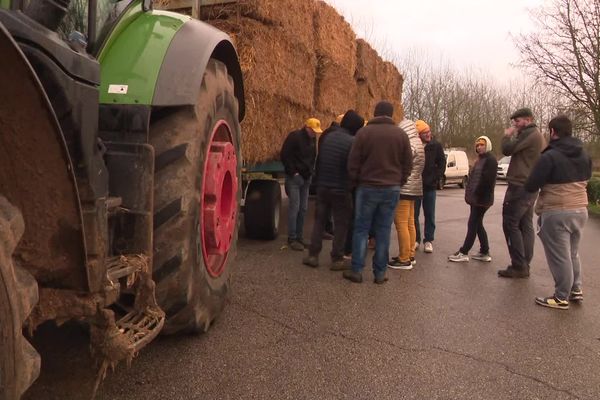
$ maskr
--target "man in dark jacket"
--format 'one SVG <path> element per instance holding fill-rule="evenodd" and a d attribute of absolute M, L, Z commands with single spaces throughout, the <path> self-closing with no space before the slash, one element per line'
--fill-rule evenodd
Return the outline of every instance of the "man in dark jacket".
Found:
<path fill-rule="evenodd" d="M 508 186 L 505 194 L 502 213 L 503 219 L 503 229 L 511 260 L 511 264 L 505 269 L 497 271 L 500 277 L 511 278 L 527 278 L 529 274 L 530 263 L 532 259 L 535 237 L 533 227 L 533 207 L 537 194 L 524 191 L 524 185 L 533 167 L 539 158 L 544 144 L 543 136 L 533 121 L 532 111 L 528 108 L 521 108 L 511 115 L 512 126 L 506 129 L 502 142 L 502 151 L 505 156 L 512 156 L 507 175 Z"/>
<path fill-rule="evenodd" d="M 449 256 L 448 260 L 454 262 L 468 262 L 469 258 L 468 253 L 474 245 L 475 237 L 479 237 L 480 247 L 480 252 L 470 257 L 478 261 L 491 262 L 491 257 L 489 254 L 489 243 L 486 231 L 483 224 L 484 215 L 489 208 L 493 205 L 494 199 L 494 191 L 496 180 L 498 163 L 495 157 L 491 152 L 492 148 L 492 144 L 490 140 L 487 136 L 481 136 L 476 139 L 475 148 L 478 157 L 470 173 L 465 192 L 465 201 L 470 207 L 470 214 L 467 229 L 467 234 L 462 246 L 459 251 Z"/>
<path fill-rule="evenodd" d="M 319 119 L 309 118 L 302 129 L 289 133 L 282 146 L 280 157 L 285 169 L 285 190 L 289 199 L 288 210 L 288 244 L 294 250 L 300 251 L 304 250 L 303 232 L 304 220 L 307 209 L 310 183 L 313 171 L 316 153 L 315 148 L 315 135 L 322 132 Z"/>
<path fill-rule="evenodd" d="M 394 213 L 399 197 L 400 187 L 406 183 L 412 169 L 412 151 L 407 134 L 395 124 L 392 118 L 393 112 L 393 104 L 381 100 L 376 106 L 373 119 L 357 133 L 349 156 L 348 165 L 349 177 L 356 189 L 356 196 L 352 259 L 352 271 L 344 271 L 344 278 L 356 283 L 362 282 L 362 272 L 365 262 L 369 229 L 373 227 L 375 235 L 376 247 L 373 261 L 374 283 L 383 284 L 387 279 L 385 275 L 389 258 L 389 246 L 391 229 Z"/>
<path fill-rule="evenodd" d="M 442 145 L 433 137 L 429 125 L 421 119 L 415 122 L 420 138 L 424 145 L 425 157 L 425 165 L 422 173 L 423 195 L 422 199 L 415 199 L 415 207 L 416 249 L 421 244 L 421 233 L 419 219 L 420 210 L 422 204 L 424 216 L 424 236 L 423 240 L 425 253 L 433 253 L 433 244 L 436 225 L 435 224 L 435 215 L 436 193 L 439 181 L 445 172 L 446 164 L 446 160 Z"/>
<path fill-rule="evenodd" d="M 308 256 L 302 260 L 304 264 L 313 267 L 318 267 L 318 256 L 322 249 L 322 242 L 325 228 L 330 215 L 333 214 L 333 222 L 334 230 L 331 254 L 332 264 L 330 270 L 340 270 L 344 269 L 343 251 L 346 234 L 352 213 L 352 199 L 350 189 L 347 166 L 348 157 L 356 133 L 364 124 L 364 119 L 353 110 L 349 110 L 344 116 L 339 127 L 334 127 L 327 133 L 327 137 L 322 136 L 319 142 L 319 148 L 316 165 L 315 181 L 317 192 L 315 219 Z"/>
<path fill-rule="evenodd" d="M 581 270 L 578 248 L 583 229 L 588 217 L 587 208 L 588 201 L 586 187 L 592 172 L 592 161 L 583 149 L 582 141 L 572 136 L 572 123 L 566 115 L 559 115 L 551 120 L 548 125 L 550 137 L 550 143 L 533 169 L 525 185 L 525 191 L 535 194 L 541 189 L 535 210 L 538 215 L 539 236 L 543 244 L 548 265 L 555 281 L 555 290 L 553 296 L 542 298 L 538 297 L 534 300 L 539 305 L 559 309 L 569 309 L 569 301 L 583 301 Z"/>

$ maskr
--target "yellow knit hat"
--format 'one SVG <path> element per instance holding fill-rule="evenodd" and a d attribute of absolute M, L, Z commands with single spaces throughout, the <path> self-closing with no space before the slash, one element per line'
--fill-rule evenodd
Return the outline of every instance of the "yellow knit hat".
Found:
<path fill-rule="evenodd" d="M 425 121 L 421 120 L 417 120 L 415 123 L 418 133 L 422 133 L 422 132 L 430 130 L 430 128 L 428 124 Z"/>

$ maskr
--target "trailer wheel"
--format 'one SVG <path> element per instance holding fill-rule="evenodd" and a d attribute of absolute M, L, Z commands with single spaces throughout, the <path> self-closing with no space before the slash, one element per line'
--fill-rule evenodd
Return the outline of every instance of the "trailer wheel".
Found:
<path fill-rule="evenodd" d="M 155 110 L 151 121 L 150 139 L 155 149 L 154 238 L 153 278 L 157 284 L 156 291 L 157 301 L 166 313 L 167 319 L 162 333 L 168 334 L 182 331 L 205 332 L 223 308 L 230 283 L 231 266 L 235 257 L 238 228 L 238 218 L 241 190 L 240 126 L 238 120 L 238 102 L 234 95 L 234 84 L 223 63 L 211 59 L 207 66 L 197 102 L 195 106 Z"/>
<path fill-rule="evenodd" d="M 279 230 L 279 223 L 281 204 L 281 189 L 278 181 L 274 180 L 253 180 L 249 184 L 247 189 L 244 210 L 244 224 L 246 235 L 250 238 L 255 239 L 272 240 L 277 237 Z"/>
<path fill-rule="evenodd" d="M 463 176 L 463 179 L 462 177 L 460 184 L 459 182 L 459 187 L 461 188 L 465 188 L 468 182 L 468 178 L 467 176 Z"/>
<path fill-rule="evenodd" d="M 36 281 L 28 272 L 13 263 L 12 254 L 24 230 L 24 221 L 18 210 L 7 201 L 4 197 L 0 196 L 0 399 L 5 400 L 19 399 L 25 391 L 39 375 L 40 365 L 40 356 L 23 336 L 23 328 L 24 322 L 38 300 L 38 290 Z"/>

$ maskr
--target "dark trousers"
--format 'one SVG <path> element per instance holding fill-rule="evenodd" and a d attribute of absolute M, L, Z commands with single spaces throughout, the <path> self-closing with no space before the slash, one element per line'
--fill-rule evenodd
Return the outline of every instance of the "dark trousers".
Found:
<path fill-rule="evenodd" d="M 533 209 L 537 194 L 526 192 L 522 186 L 509 183 L 504 200 L 502 213 L 503 219 L 503 229 L 511 260 L 511 266 L 516 269 L 523 270 L 528 270 L 533 254 L 535 236 L 532 219 L 533 215 Z"/>
<path fill-rule="evenodd" d="M 468 254 L 474 244 L 476 236 L 478 237 L 480 244 L 480 253 L 485 254 L 489 254 L 489 244 L 487 234 L 483 224 L 483 219 L 485 214 L 489 207 L 474 206 L 470 205 L 470 217 L 469 215 L 467 234 L 463 244 L 459 251 L 463 254 Z"/>
<path fill-rule="evenodd" d="M 432 190 L 424 190 L 422 199 L 415 199 L 415 211 L 414 215 L 416 232 L 416 242 L 421 243 L 421 232 L 419 220 L 421 206 L 423 208 L 424 220 L 424 235 L 423 242 L 430 242 L 434 241 L 435 227 L 436 229 L 435 219 L 436 189 Z"/>
<path fill-rule="evenodd" d="M 351 193 L 324 187 L 317 187 L 317 198 L 315 216 L 315 220 L 313 228 L 309 250 L 309 255 L 314 256 L 318 256 L 322 249 L 322 244 L 323 236 L 329 216 L 333 214 L 334 236 L 332 243 L 331 259 L 335 261 L 343 259 L 346 236 L 350 220 L 352 217 L 352 202 Z"/>

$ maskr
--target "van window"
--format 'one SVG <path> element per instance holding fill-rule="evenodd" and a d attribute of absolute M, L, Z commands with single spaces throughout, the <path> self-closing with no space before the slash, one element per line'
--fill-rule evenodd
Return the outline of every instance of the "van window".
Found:
<path fill-rule="evenodd" d="M 447 165 L 452 164 L 450 163 L 454 163 L 455 166 L 456 164 L 456 159 L 454 154 L 452 154 L 447 157 Z"/>

